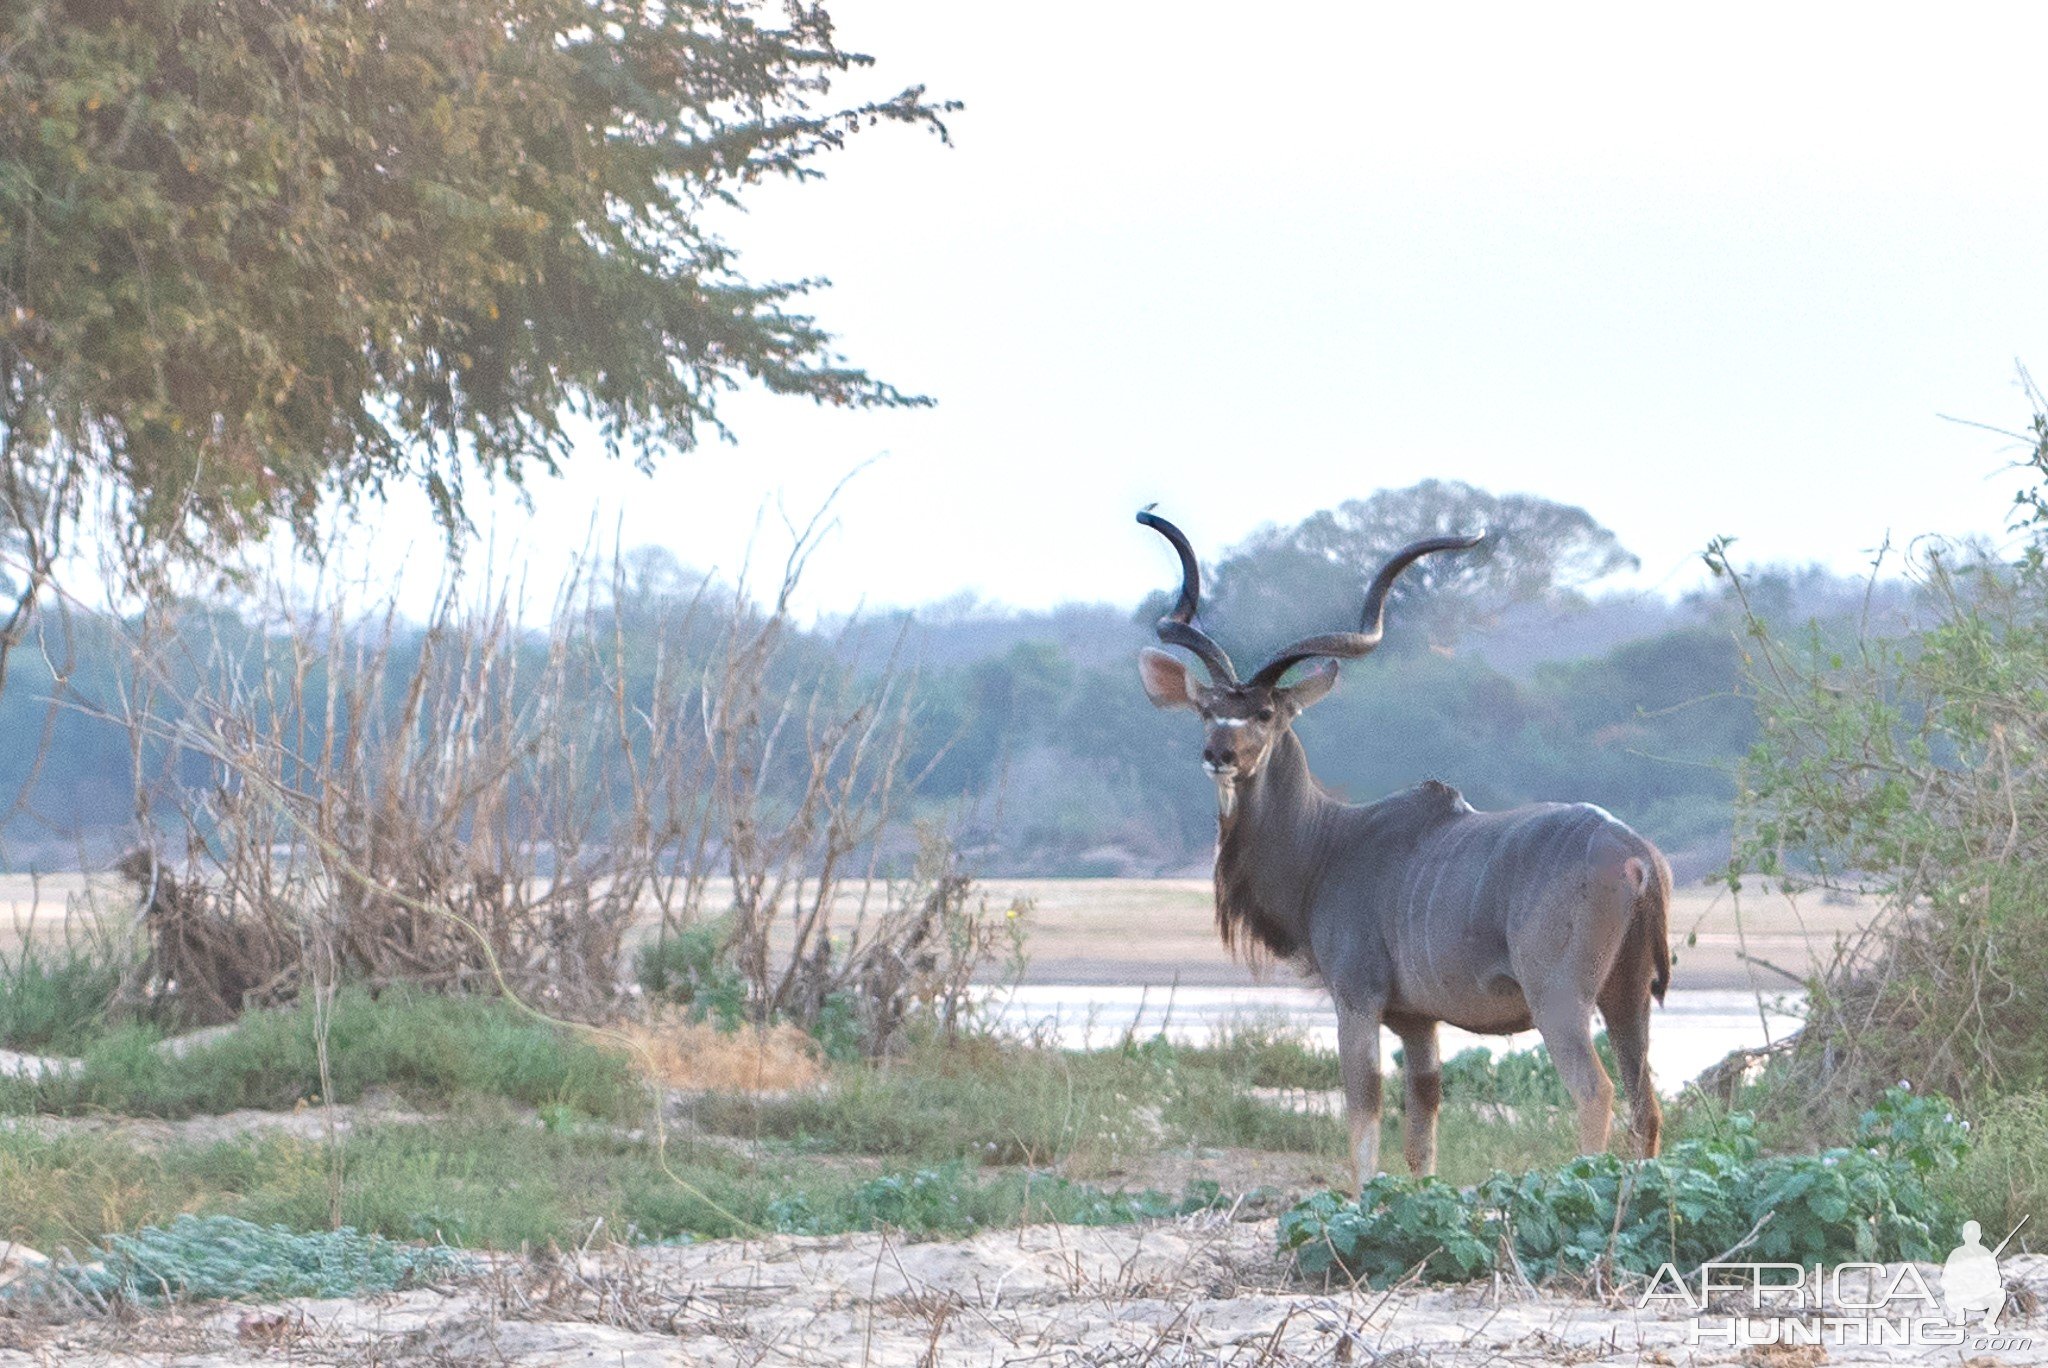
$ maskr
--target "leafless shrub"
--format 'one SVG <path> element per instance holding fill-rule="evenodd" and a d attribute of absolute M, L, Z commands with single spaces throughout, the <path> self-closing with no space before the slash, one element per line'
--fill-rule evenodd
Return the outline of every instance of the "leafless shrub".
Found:
<path fill-rule="evenodd" d="M 162 605 L 147 614 L 135 637 L 136 670 L 119 711 L 133 733 L 139 789 L 159 794 L 153 828 L 184 838 L 182 872 L 144 852 L 131 858 L 152 946 L 145 982 L 174 989 L 172 1007 L 197 1023 L 226 1018 L 248 1003 L 288 999 L 309 983 L 411 984 L 441 991 L 506 991 L 553 1011 L 593 1018 L 617 1009 L 623 948 L 642 922 L 668 937 L 719 914 L 752 1019 L 816 1026 L 827 1011 L 850 1012 L 877 1049 L 913 1014 L 958 1029 L 977 973 L 1020 946 L 1016 908 L 990 910 L 936 822 L 910 820 L 916 675 L 894 658 L 870 676 L 849 667 L 843 647 L 795 632 L 789 604 L 821 524 L 799 531 L 771 604 L 751 605 L 744 580 L 731 592 L 669 588 L 649 602 L 628 560 L 616 557 L 606 578 L 577 573 L 558 595 L 545 629 L 525 629 L 509 585 L 478 603 L 444 590 L 422 628 L 405 626 L 390 603 L 365 621 L 340 591 L 254 615 Z"/>
<path fill-rule="evenodd" d="M 272 921 L 238 913 L 235 902 L 222 900 L 199 878 L 182 879 L 164 868 L 153 851 L 137 848 L 118 862 L 117 871 L 135 892 L 149 950 L 122 985 L 117 1004 L 133 1010 L 161 1006 L 181 1025 L 204 1026 L 230 1022 L 246 1007 L 284 1000 L 296 993 L 298 973 L 296 958 Z"/>
<path fill-rule="evenodd" d="M 604 802 L 636 737 L 617 738 L 612 717 L 587 703 L 602 667 L 565 595 L 552 630 L 538 638 L 519 630 L 507 591 L 472 610 L 444 592 L 423 630 L 407 630 L 389 609 L 368 628 L 352 623 L 340 595 L 312 614 L 285 612 L 257 625 L 226 614 L 155 610 L 141 632 L 146 652 L 127 716 L 145 751 L 155 741 L 184 781 L 166 789 L 187 842 L 189 872 L 173 875 L 147 856 L 130 857 L 151 885 L 147 925 L 158 980 L 176 979 L 179 1009 L 198 1019 L 240 1009 L 258 987 L 288 997 L 308 973 L 381 987 L 400 981 L 442 991 L 503 989 L 588 1015 L 612 999 L 620 944 L 650 880 L 663 878 L 659 848 Z M 273 950 L 287 963 L 266 979 L 251 970 Z"/>
<path fill-rule="evenodd" d="M 850 1004 L 869 1048 L 882 1049 L 909 1015 L 926 1012 L 951 1033 L 971 1007 L 971 979 L 1005 957 L 1021 967 L 1021 906 L 994 912 L 977 895 L 945 828 L 936 822 L 905 823 L 905 807 L 923 773 L 909 773 L 917 680 L 893 650 L 885 669 L 867 680 L 836 669 L 784 675 L 776 659 L 791 629 L 789 605 L 823 524 L 817 519 L 796 535 L 770 610 L 755 616 L 735 609 L 702 678 L 707 795 L 695 841 L 698 851 L 722 850 L 731 894 L 729 944 L 756 1020 L 787 1018 L 811 1029 L 836 1001 Z M 917 832 L 910 878 L 888 879 L 889 862 L 904 857 L 902 829 Z M 703 884 L 693 892 L 702 911 Z"/>

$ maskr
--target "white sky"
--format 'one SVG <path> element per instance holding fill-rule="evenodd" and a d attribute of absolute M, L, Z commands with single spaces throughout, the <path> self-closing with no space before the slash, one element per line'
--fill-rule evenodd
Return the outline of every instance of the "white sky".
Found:
<path fill-rule="evenodd" d="M 1937 416 L 2025 427 L 2015 361 L 2048 370 L 2048 118 L 2043 117 L 2048 10 L 2013 7 L 1761 6 L 1297 5 L 1275 10 L 1106 1 L 1016 7 L 934 0 L 833 0 L 843 45 L 882 59 L 848 94 L 919 82 L 968 106 L 951 120 L 956 147 L 902 129 L 875 129 L 826 162 L 827 182 L 764 192 L 729 233 L 753 276 L 829 275 L 815 306 L 853 362 L 941 402 L 936 410 L 858 415 L 750 395 L 727 408 L 742 442 L 677 457 L 651 481 L 592 452 L 574 474 L 483 520 L 500 551 L 518 546 L 537 572 L 622 518 L 625 544 L 660 543 L 697 567 L 732 567 L 771 496 L 804 513 L 855 463 L 888 452 L 842 499 L 840 529 L 813 563 L 806 603 L 817 609 L 924 602 L 968 590 L 1017 606 L 1136 597 L 1172 578 L 1170 553 L 1131 514 L 1155 498 L 1210 557 L 1259 526 L 1432 475 L 1584 505 L 1644 559 L 1637 585 L 1674 592 L 1699 580 L 1697 552 L 1715 533 L 1739 537 L 1738 554 L 1859 569 L 1883 535 L 2000 530 L 2016 444 Z M 380 556 L 433 535 L 415 509 L 384 514 Z"/>

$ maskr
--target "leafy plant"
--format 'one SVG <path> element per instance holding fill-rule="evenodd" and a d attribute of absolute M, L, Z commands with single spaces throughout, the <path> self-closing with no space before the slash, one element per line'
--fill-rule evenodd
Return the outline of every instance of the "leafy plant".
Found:
<path fill-rule="evenodd" d="M 1281 1249 L 1293 1251 L 1302 1273 L 1315 1276 L 1339 1267 L 1379 1288 L 1391 1285 L 1418 1268 L 1429 1281 L 1466 1281 L 1487 1271 L 1494 1265 L 1493 1232 L 1483 1211 L 1457 1189 L 1435 1177 L 1409 1178 L 1381 1175 L 1368 1183 L 1354 1202 L 1332 1193 L 1316 1194 L 1283 1215 L 1278 1226 Z"/>
<path fill-rule="evenodd" d="M 1732 1117 L 1713 1135 L 1679 1141 L 1656 1160 L 1626 1161 L 1611 1155 L 1578 1156 L 1557 1169 L 1514 1176 L 1498 1173 L 1465 1193 L 1437 1180 L 1381 1175 L 1353 1202 L 1329 1193 L 1310 1198 L 1282 1217 L 1278 1238 L 1307 1275 L 1339 1268 L 1382 1287 L 1416 1269 L 1434 1281 L 1462 1281 L 1492 1270 L 1507 1250 L 1531 1278 L 1584 1274 L 1603 1267 L 1611 1273 L 1647 1275 L 1667 1261 L 1686 1271 L 1748 1243 L 1759 1258 L 1804 1263 L 1848 1259 L 1933 1258 L 1946 1249 L 1957 1215 L 1946 1192 L 1928 1180 L 1959 1165 L 1968 1140 L 1949 1103 L 1894 1088 L 1874 1107 L 1856 1145 L 1812 1155 L 1759 1156 L 1749 1117 Z"/>
<path fill-rule="evenodd" d="M 1969 1145 L 1968 1124 L 1959 1118 L 1951 1101 L 1937 1094 L 1914 1093 L 1909 1082 L 1903 1081 L 1883 1094 L 1861 1118 L 1858 1127 L 1858 1144 L 1906 1164 L 1921 1175 L 1957 1168 Z"/>

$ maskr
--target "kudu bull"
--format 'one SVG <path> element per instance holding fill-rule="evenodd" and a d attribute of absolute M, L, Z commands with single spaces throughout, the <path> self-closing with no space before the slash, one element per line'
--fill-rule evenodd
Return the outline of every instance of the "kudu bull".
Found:
<path fill-rule="evenodd" d="M 1173 544 L 1183 570 L 1179 602 L 1155 629 L 1163 642 L 1194 652 L 1209 672 L 1203 685 L 1176 656 L 1147 647 L 1139 661 L 1144 687 L 1155 706 L 1195 710 L 1205 725 L 1203 765 L 1217 786 L 1219 819 L 1214 879 L 1218 926 L 1225 945 L 1270 953 L 1321 979 L 1334 997 L 1353 1158 L 1361 1185 L 1377 1171 L 1381 1113 L 1380 1026 L 1398 1035 L 1405 1051 L 1405 1152 L 1414 1173 L 1433 1173 L 1441 1089 L 1437 1023 L 1485 1034 L 1537 1028 L 1577 1108 L 1581 1150 L 1596 1153 L 1607 1145 L 1615 1089 L 1594 1048 L 1589 1018 L 1599 1006 L 1631 1103 L 1632 1131 L 1643 1155 L 1658 1153 L 1661 1114 L 1646 1057 L 1651 997 L 1661 1002 L 1671 974 L 1666 917 L 1671 885 L 1668 866 L 1656 847 L 1596 805 L 1544 803 L 1495 812 L 1475 811 L 1454 788 L 1432 780 L 1373 804 L 1351 805 L 1326 794 L 1312 776 L 1292 722 L 1335 685 L 1339 660 L 1363 657 L 1381 642 L 1386 597 L 1401 572 L 1423 556 L 1477 546 L 1480 537 L 1440 537 L 1415 542 L 1394 555 L 1369 583 L 1358 631 L 1311 636 L 1287 646 L 1241 683 L 1225 650 L 1194 624 L 1200 571 L 1185 535 L 1149 510 L 1137 516 Z M 1289 685 L 1281 682 L 1295 666 L 1317 662 Z"/>

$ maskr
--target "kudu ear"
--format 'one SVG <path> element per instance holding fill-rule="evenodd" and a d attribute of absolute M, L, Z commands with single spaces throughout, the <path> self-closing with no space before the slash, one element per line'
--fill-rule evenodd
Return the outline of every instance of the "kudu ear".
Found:
<path fill-rule="evenodd" d="M 1319 701 L 1333 689 L 1339 677 L 1339 667 L 1335 661 L 1323 660 L 1306 672 L 1293 684 L 1279 691 L 1280 695 L 1297 713 Z"/>
<path fill-rule="evenodd" d="M 1147 696 L 1157 708 L 1184 707 L 1198 710 L 1193 681 L 1184 662 L 1166 652 L 1153 648 L 1143 648 L 1140 653 L 1140 675 Z"/>

